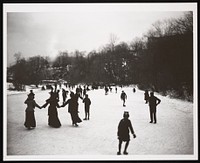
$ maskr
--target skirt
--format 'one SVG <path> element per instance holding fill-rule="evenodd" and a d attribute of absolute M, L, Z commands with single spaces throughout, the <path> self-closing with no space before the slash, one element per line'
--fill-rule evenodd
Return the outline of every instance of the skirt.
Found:
<path fill-rule="evenodd" d="M 82 122 L 82 121 L 78 115 L 78 113 L 69 113 L 71 114 L 72 122 L 73 124 Z"/>
<path fill-rule="evenodd" d="M 34 111 L 26 111 L 25 120 L 24 126 L 28 128 L 31 127 L 36 127 L 36 123 L 35 118 Z"/>
<path fill-rule="evenodd" d="M 60 119 L 59 121 L 58 116 L 54 115 L 49 115 L 48 124 L 48 125 L 52 127 L 59 128 L 61 126 Z"/>

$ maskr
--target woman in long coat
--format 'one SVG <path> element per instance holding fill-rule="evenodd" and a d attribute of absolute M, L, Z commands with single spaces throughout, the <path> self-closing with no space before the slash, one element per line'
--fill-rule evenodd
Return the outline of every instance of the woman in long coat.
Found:
<path fill-rule="evenodd" d="M 48 120 L 48 124 L 49 126 L 57 128 L 61 126 L 61 125 L 60 121 L 58 117 L 57 106 L 58 108 L 60 107 L 58 103 L 60 101 L 57 99 L 57 95 L 56 92 L 50 92 L 51 95 L 49 99 L 46 100 L 46 103 L 41 107 L 44 108 L 48 105 L 49 105 L 48 112 L 49 119 Z"/>
<path fill-rule="evenodd" d="M 66 101 L 61 107 L 63 107 L 67 105 L 68 103 L 68 112 L 70 113 L 72 121 L 72 125 L 77 127 L 79 125 L 76 123 L 79 123 L 83 121 L 79 118 L 78 113 L 78 104 L 77 99 L 74 94 L 75 93 L 71 92 L 70 95 L 71 98 Z"/>
<path fill-rule="evenodd" d="M 29 129 L 31 129 L 31 127 L 35 128 L 36 126 L 36 122 L 34 112 L 35 107 L 37 107 L 41 109 L 39 105 L 35 102 L 34 98 L 34 94 L 29 94 L 27 99 L 26 99 L 24 103 L 28 105 L 27 106 L 25 113 L 26 111 L 25 117 L 25 121 L 24 126 Z"/>

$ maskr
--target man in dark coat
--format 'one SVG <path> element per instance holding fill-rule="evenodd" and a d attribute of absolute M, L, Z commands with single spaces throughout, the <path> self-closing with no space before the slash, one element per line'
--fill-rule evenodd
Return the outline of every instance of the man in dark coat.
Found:
<path fill-rule="evenodd" d="M 158 98 L 154 96 L 154 92 L 151 92 L 150 95 L 148 102 L 149 102 L 150 118 L 150 123 L 152 123 L 154 119 L 154 123 L 157 123 L 156 114 L 156 107 L 159 103 L 160 105 L 161 100 Z"/>
<path fill-rule="evenodd" d="M 126 142 L 123 154 L 127 155 L 128 154 L 127 150 L 129 143 L 130 140 L 129 129 L 133 135 L 133 138 L 136 138 L 136 136 L 133 129 L 131 122 L 128 118 L 129 118 L 129 114 L 128 112 L 124 112 L 123 118 L 124 117 L 120 122 L 118 126 L 118 131 L 117 133 L 119 141 L 119 147 L 118 145 L 119 152 L 118 150 L 117 155 L 121 155 L 121 146 L 123 141 L 125 141 Z"/>

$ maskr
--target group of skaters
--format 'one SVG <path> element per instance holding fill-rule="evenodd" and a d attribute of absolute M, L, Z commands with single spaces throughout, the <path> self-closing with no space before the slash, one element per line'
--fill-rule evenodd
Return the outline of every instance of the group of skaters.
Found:
<path fill-rule="evenodd" d="M 105 94 L 106 95 L 108 95 L 109 90 L 111 93 L 113 88 L 111 87 L 113 86 L 104 86 Z M 117 89 L 118 90 L 116 85 L 115 88 L 115 93 L 117 93 Z"/>
<path fill-rule="evenodd" d="M 55 89 L 55 90 L 52 89 L 50 93 L 50 97 L 44 102 L 46 103 L 41 106 L 40 106 L 36 103 L 34 99 L 35 95 L 31 89 L 29 95 L 28 93 L 28 98 L 26 99 L 24 103 L 27 104 L 25 120 L 24 126 L 29 129 L 36 127 L 36 123 L 35 119 L 34 112 L 35 107 L 38 107 L 40 109 L 47 107 L 49 104 L 48 111 L 48 124 L 49 126 L 57 128 L 61 126 L 60 119 L 59 121 L 58 115 L 57 108 L 64 107 L 68 104 L 68 111 L 71 115 L 72 125 L 77 127 L 78 123 L 82 122 L 82 121 L 78 114 L 79 113 L 78 108 L 78 99 L 80 98 L 84 104 L 85 108 L 85 118 L 82 120 L 89 120 L 90 116 L 90 109 L 91 101 L 86 92 L 88 88 L 81 89 L 80 85 L 79 87 L 76 88 L 76 92 L 75 94 L 72 90 L 70 93 L 70 98 L 66 101 L 67 95 L 69 92 L 67 91 L 63 88 L 62 90 L 63 100 L 63 104 L 59 106 L 59 91 Z M 125 146 L 124 149 L 123 154 L 126 155 L 128 154 L 127 149 L 130 141 L 130 137 L 129 133 L 130 131 L 133 136 L 133 138 L 137 138 L 135 133 L 131 122 L 129 119 L 129 112 L 125 111 L 123 115 L 123 119 L 121 119 L 118 125 L 117 135 L 119 140 L 118 149 L 117 155 L 121 155 L 121 152 L 122 142 L 125 142 Z M 157 123 L 156 116 L 156 107 L 161 101 L 160 99 L 155 96 L 154 97 L 154 92 L 150 92 L 150 96 L 148 91 L 146 90 L 144 94 L 144 96 L 145 104 L 149 103 L 150 119 L 150 123 Z M 125 103 L 127 98 L 127 96 L 123 89 L 120 96 L 120 97 L 123 102 L 123 107 L 126 107 Z M 133 93 L 135 93 L 137 89 L 133 88 Z M 105 89 L 106 94 L 109 91 Z M 115 89 L 115 90 L 117 94 L 117 89 Z"/>
<path fill-rule="evenodd" d="M 136 138 L 136 134 L 135 133 L 131 122 L 129 119 L 129 112 L 125 111 L 123 115 L 123 119 L 121 119 L 118 125 L 118 129 L 117 134 L 119 140 L 118 149 L 117 155 L 121 155 L 121 150 L 122 142 L 125 142 L 125 146 L 124 149 L 123 154 L 127 155 L 128 154 L 127 149 L 129 144 L 130 138 L 129 131 L 133 136 L 133 138 Z M 155 96 L 154 97 L 154 92 L 150 92 L 150 96 L 148 90 L 147 89 L 144 94 L 144 96 L 145 104 L 149 103 L 150 118 L 150 122 L 148 123 L 152 123 L 156 124 L 157 123 L 156 114 L 156 107 L 159 103 L 160 105 L 161 100 Z M 123 106 L 125 107 L 125 100 L 126 102 L 127 97 L 126 93 L 122 90 L 122 92 L 120 96 L 123 102 Z M 134 94 L 136 91 L 136 90 L 134 87 L 133 90 Z"/>
<path fill-rule="evenodd" d="M 145 90 L 144 95 L 145 104 L 149 104 L 150 120 L 149 124 L 150 123 L 152 123 L 156 124 L 157 122 L 156 115 L 157 105 L 160 104 L 161 100 L 158 97 L 154 96 L 154 92 L 152 92 L 154 91 L 150 92 L 150 96 L 149 93 L 149 91 L 147 90 Z M 120 97 L 123 102 L 123 107 L 127 106 L 125 104 L 125 103 L 127 99 L 127 94 L 122 90 Z M 136 91 L 136 90 L 134 87 L 133 90 L 134 94 Z"/>
<path fill-rule="evenodd" d="M 31 89 L 29 93 L 27 98 L 24 103 L 27 104 L 27 107 L 25 111 L 26 115 L 25 116 L 25 121 L 24 126 L 29 129 L 35 128 L 36 126 L 36 122 L 34 112 L 35 107 L 40 108 L 38 109 L 46 108 L 48 105 L 48 124 L 49 126 L 57 128 L 61 126 L 61 125 L 60 121 L 58 117 L 58 113 L 57 108 L 66 107 L 64 106 L 68 105 L 68 112 L 70 113 L 72 122 L 72 125 L 77 127 L 78 125 L 77 123 L 83 122 L 82 121 L 78 114 L 79 113 L 78 108 L 79 105 L 78 100 L 80 98 L 84 104 L 85 108 L 85 118 L 82 120 L 89 120 L 90 114 L 90 109 L 91 101 L 87 94 L 86 93 L 82 95 L 79 88 L 77 89 L 75 94 L 72 90 L 70 93 L 70 97 L 66 102 L 66 96 L 67 96 L 66 92 L 64 93 L 63 92 L 65 91 L 63 88 L 62 93 L 63 94 L 65 94 L 63 97 L 63 104 L 61 105 L 59 105 L 59 91 L 58 89 L 57 91 L 55 86 L 55 90 L 51 90 L 51 92 L 49 92 L 50 96 L 45 102 L 42 106 L 38 105 L 34 99 L 35 99 L 35 95 Z"/>

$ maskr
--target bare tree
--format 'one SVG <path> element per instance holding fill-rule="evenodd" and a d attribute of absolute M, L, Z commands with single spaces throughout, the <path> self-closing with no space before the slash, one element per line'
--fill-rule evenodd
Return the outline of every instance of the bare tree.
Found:
<path fill-rule="evenodd" d="M 192 11 L 188 11 L 190 12 L 186 12 L 183 17 L 180 18 L 176 20 L 176 24 L 178 29 L 177 31 L 178 33 L 178 31 L 182 33 L 181 34 L 188 32 L 193 32 L 193 15 Z"/>
<path fill-rule="evenodd" d="M 112 52 L 113 50 L 114 52 L 114 49 L 116 42 L 120 39 L 116 36 L 118 35 L 114 35 L 116 34 L 111 33 L 109 39 L 109 44 Z"/>

